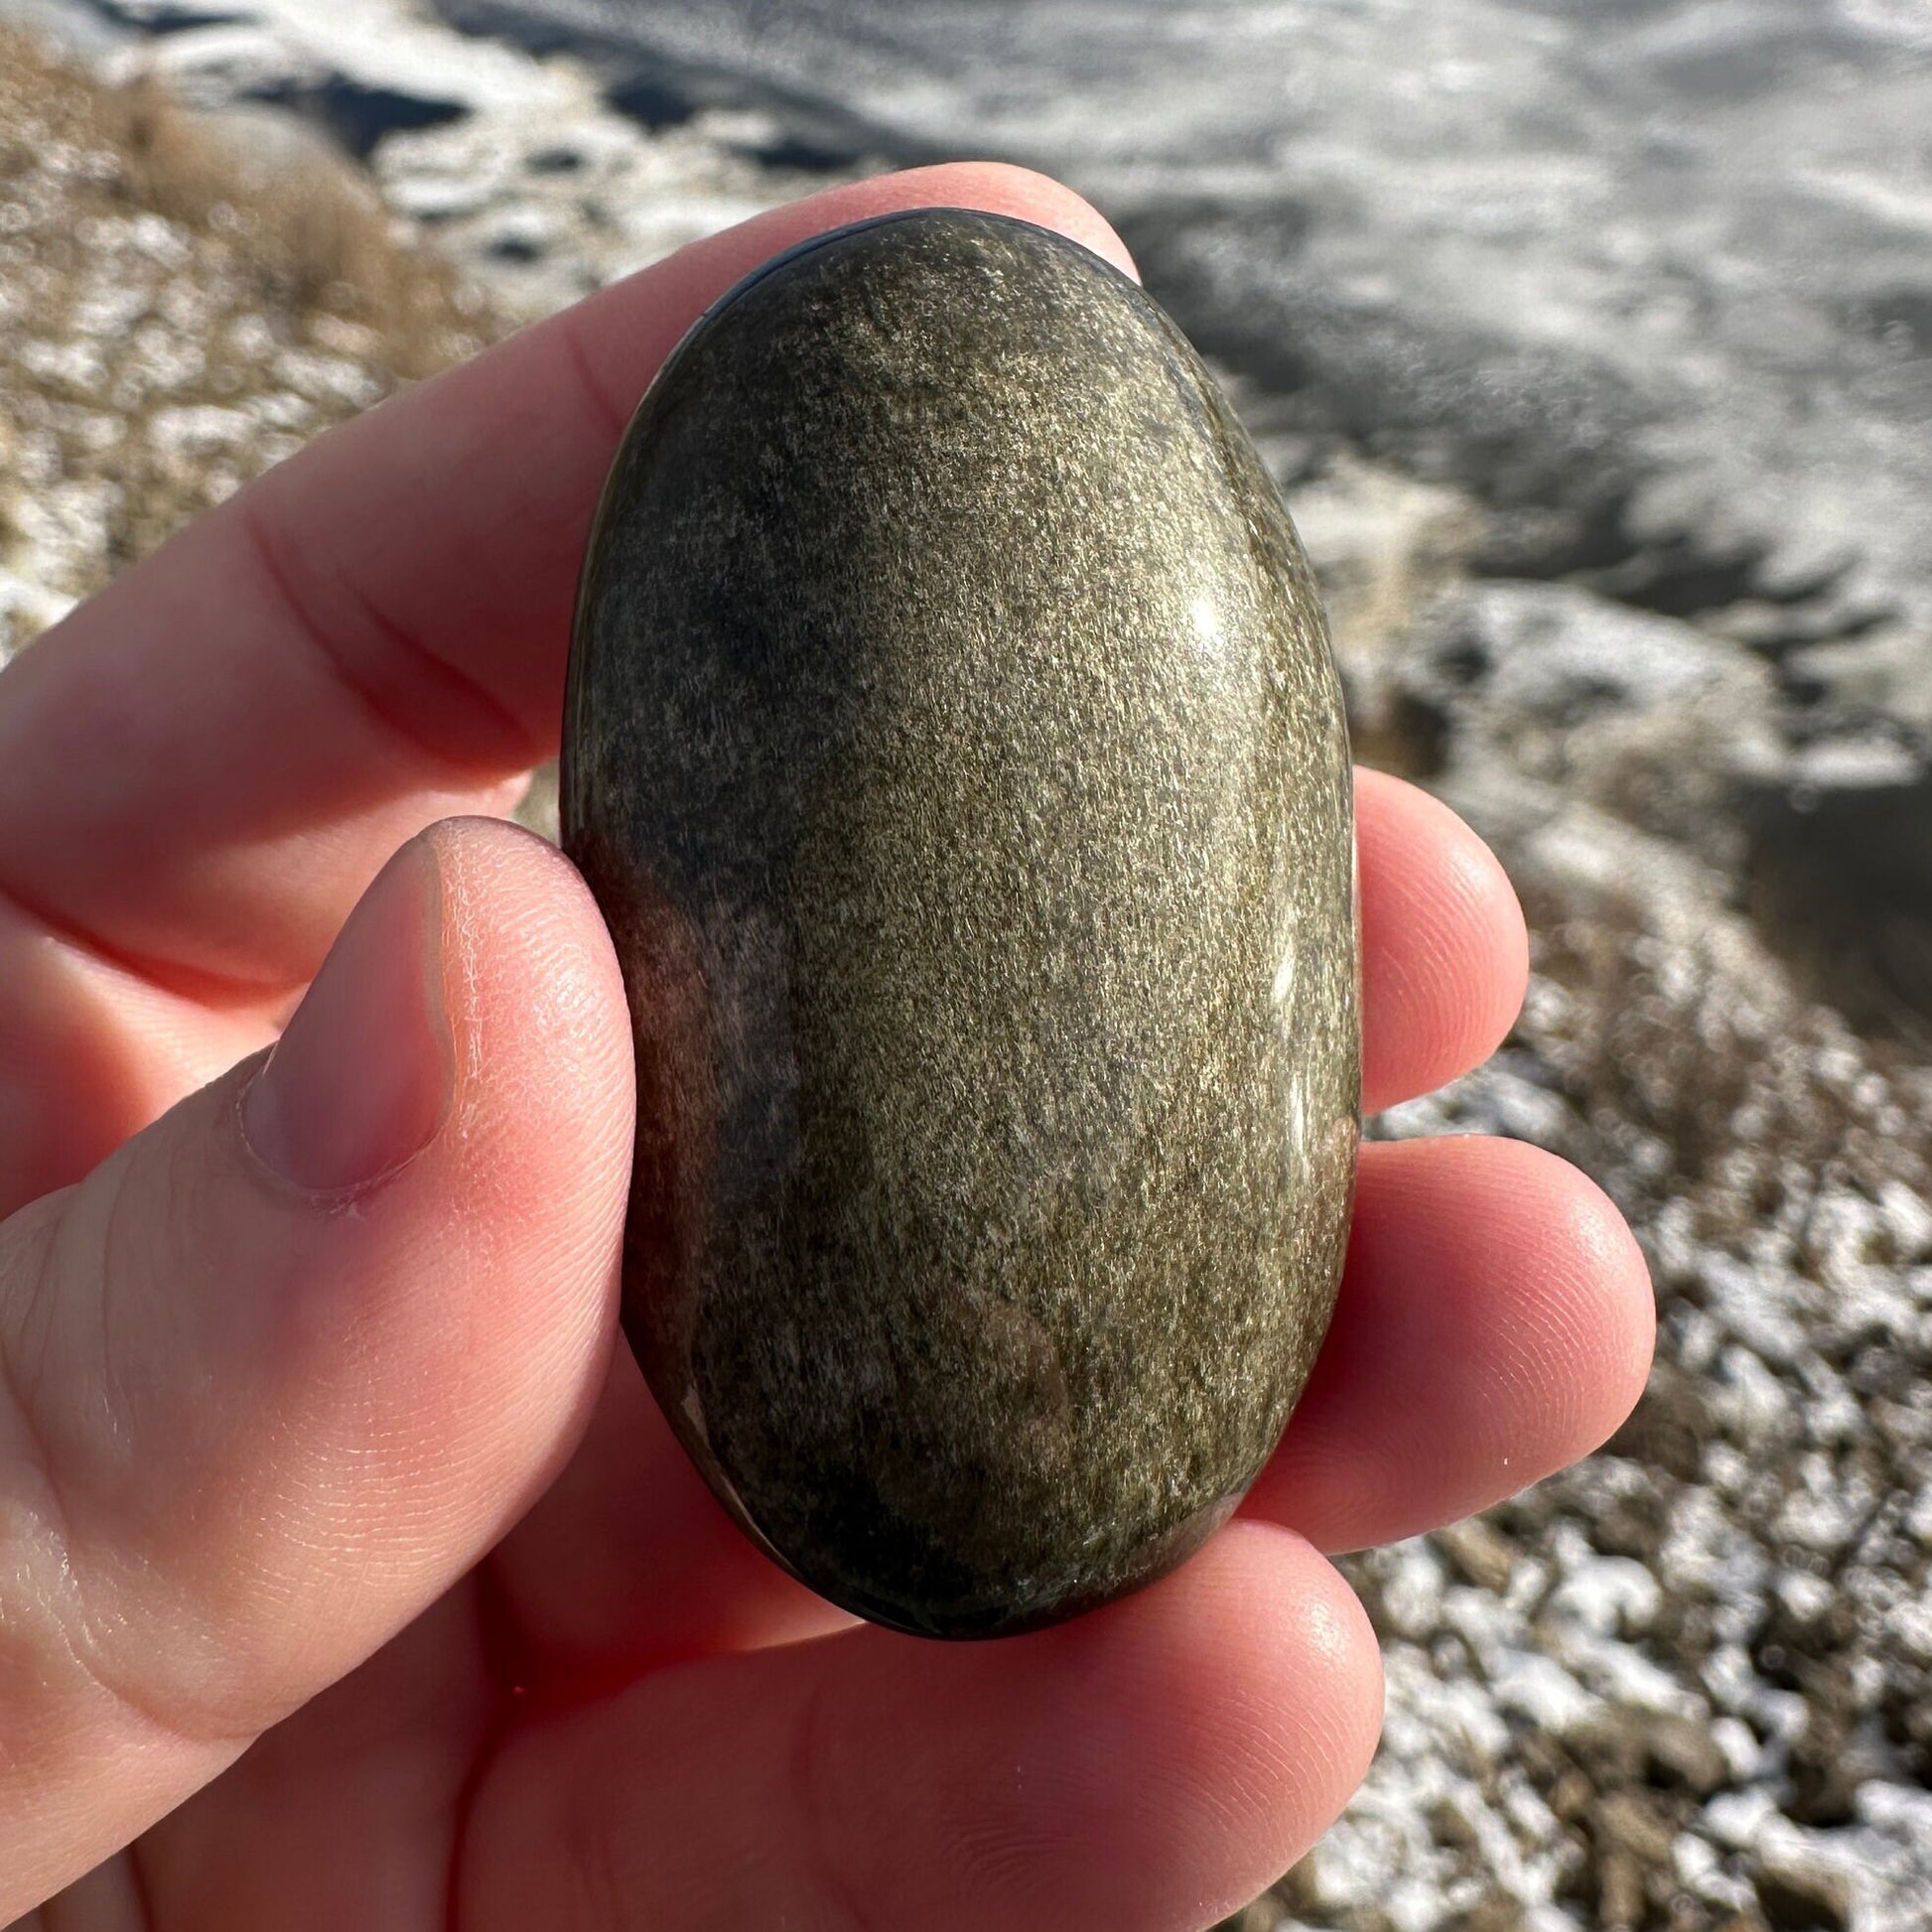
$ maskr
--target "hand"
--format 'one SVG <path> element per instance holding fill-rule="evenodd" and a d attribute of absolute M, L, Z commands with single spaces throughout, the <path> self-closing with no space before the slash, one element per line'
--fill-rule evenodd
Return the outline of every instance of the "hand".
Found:
<path fill-rule="evenodd" d="M 595 905 L 560 855 L 494 817 L 555 743 L 574 580 L 593 500 L 626 413 L 689 321 L 753 264 L 809 232 L 899 206 L 966 203 L 1053 224 L 1126 264 L 1118 239 L 1064 190 L 1005 168 L 956 166 L 840 188 L 700 244 L 327 437 L 119 580 L 0 677 L 0 1910 L 46 1928 L 617 1931 L 621 1927 L 1176 1928 L 1202 1925 L 1267 1885 L 1333 1817 L 1369 1763 L 1381 1695 L 1371 1631 L 1322 1551 L 1407 1535 L 1486 1505 L 1594 1447 L 1635 1401 L 1649 1356 L 1652 1307 L 1641 1261 L 1614 1210 L 1580 1174 L 1525 1146 L 1471 1139 L 1365 1148 L 1350 1265 L 1333 1330 L 1287 1441 L 1237 1520 L 1184 1569 L 1128 1602 L 1023 1640 L 940 1647 L 854 1625 L 755 1555 L 683 1460 L 613 1327 L 632 1094 L 621 985 Z M 1359 782 L 1369 1107 L 1433 1088 L 1493 1048 L 1522 996 L 1526 938 L 1506 881 L 1470 833 L 1418 791 L 1365 772 Z"/>

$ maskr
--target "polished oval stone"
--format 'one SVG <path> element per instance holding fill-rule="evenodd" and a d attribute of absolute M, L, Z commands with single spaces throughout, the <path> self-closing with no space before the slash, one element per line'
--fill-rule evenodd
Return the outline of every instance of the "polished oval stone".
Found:
<path fill-rule="evenodd" d="M 961 1637 L 1025 1629 L 1105 1601 L 1174 1566 L 1226 1518 L 1275 1446 L 1330 1317 L 1351 1195 L 1359 1100 L 1358 971 L 1349 769 L 1341 698 L 1312 582 L 1276 489 L 1193 350 L 1138 287 L 1080 246 L 1014 219 L 949 209 L 892 216 L 815 239 L 753 275 L 696 325 L 652 386 L 622 442 L 595 526 L 582 589 L 565 715 L 564 839 L 611 924 L 633 1013 L 639 1106 L 623 1274 L 623 1326 L 667 1417 L 712 1487 L 759 1545 L 828 1598 L 902 1630 Z"/>

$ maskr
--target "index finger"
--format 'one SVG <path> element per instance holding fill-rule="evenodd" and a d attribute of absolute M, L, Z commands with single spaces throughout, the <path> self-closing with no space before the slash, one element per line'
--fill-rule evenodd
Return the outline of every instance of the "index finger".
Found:
<path fill-rule="evenodd" d="M 0 889 L 48 928 L 172 987 L 266 994 L 306 981 L 363 887 L 399 843 L 438 816 L 509 803 L 506 782 L 555 749 L 575 580 L 597 491 L 626 418 L 661 359 L 709 303 L 759 262 L 808 235 L 884 212 L 923 206 L 969 206 L 1052 226 L 1131 270 L 1123 245 L 1099 215 L 1071 192 L 1022 169 L 980 164 L 928 168 L 834 189 L 700 242 L 327 436 L 123 576 L 9 669 L 0 688 Z"/>

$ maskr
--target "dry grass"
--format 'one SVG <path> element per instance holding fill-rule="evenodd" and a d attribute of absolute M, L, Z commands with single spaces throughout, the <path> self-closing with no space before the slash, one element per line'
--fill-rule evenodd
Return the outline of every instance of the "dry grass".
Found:
<path fill-rule="evenodd" d="M 1603 919 L 1568 917 L 1532 897 L 1530 905 L 1538 988 L 1518 1035 L 1555 1074 L 1587 1130 L 1589 1145 L 1566 1150 L 1614 1186 L 1626 1211 L 1644 1226 L 1673 1203 L 1692 1214 L 1686 1232 L 1701 1242 L 1737 1242 L 1768 1225 L 1805 1221 L 1814 1198 L 1847 1187 L 1874 1200 L 1892 1183 L 1932 1198 L 1932 1066 L 1908 1044 L 1860 1036 L 1835 1010 L 1797 996 L 1765 1004 L 1700 950 Z"/>
<path fill-rule="evenodd" d="M 496 329 L 483 302 L 392 219 L 361 175 L 321 147 L 240 139 L 220 124 L 186 113 L 151 83 L 110 89 L 13 30 L 0 29 L 0 659 L 55 614 L 321 431 L 477 349 Z"/>
<path fill-rule="evenodd" d="M 143 78 L 120 90 L 99 89 L 92 98 L 96 124 L 123 166 L 122 189 L 132 201 L 189 227 L 226 237 L 248 260 L 275 300 L 288 310 L 320 310 L 362 324 L 377 335 L 399 377 L 418 378 L 445 366 L 476 333 L 482 305 L 460 291 L 454 273 L 411 240 L 368 182 L 318 144 L 309 153 L 265 159 L 179 106 L 156 80 Z"/>

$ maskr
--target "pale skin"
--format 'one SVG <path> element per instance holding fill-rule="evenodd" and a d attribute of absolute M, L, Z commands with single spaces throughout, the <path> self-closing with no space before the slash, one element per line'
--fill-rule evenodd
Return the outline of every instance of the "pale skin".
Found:
<path fill-rule="evenodd" d="M 46 1932 L 773 1928 L 1182 1932 L 1241 1904 L 1286 1868 L 1340 1810 L 1373 1754 L 1382 1698 L 1373 1634 L 1325 1554 L 1411 1534 L 1478 1510 L 1596 1447 L 1635 1402 L 1652 1348 L 1652 1297 L 1629 1232 L 1587 1178 L 1534 1149 L 1476 1138 L 1367 1147 L 1342 1303 L 1308 1396 L 1237 1521 L 1163 1584 L 1074 1624 L 1001 1643 L 941 1647 L 855 1624 L 774 1570 L 734 1531 L 677 1449 L 614 1329 L 631 1102 L 627 1018 L 606 931 L 567 862 L 499 818 L 556 739 L 571 597 L 589 515 L 624 416 L 688 322 L 748 267 L 812 231 L 922 203 L 997 208 L 1055 226 L 1129 267 L 1105 222 L 1064 189 L 1014 169 L 959 165 L 839 188 L 702 243 L 329 436 L 129 572 L 0 677 L 0 1913 Z M 1433 1089 L 1495 1047 L 1525 988 L 1525 930 L 1501 869 L 1446 809 L 1390 777 L 1360 775 L 1367 1107 Z"/>

